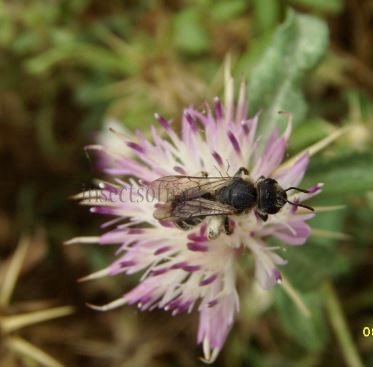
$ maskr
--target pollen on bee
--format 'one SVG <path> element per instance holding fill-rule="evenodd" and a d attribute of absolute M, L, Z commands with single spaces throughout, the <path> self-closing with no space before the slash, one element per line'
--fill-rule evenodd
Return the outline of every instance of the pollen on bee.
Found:
<path fill-rule="evenodd" d="M 209 218 L 208 223 L 208 235 L 209 239 L 214 239 L 218 237 L 221 231 L 223 223 L 224 218 L 221 216 L 217 216 L 215 217 L 213 216 Z"/>

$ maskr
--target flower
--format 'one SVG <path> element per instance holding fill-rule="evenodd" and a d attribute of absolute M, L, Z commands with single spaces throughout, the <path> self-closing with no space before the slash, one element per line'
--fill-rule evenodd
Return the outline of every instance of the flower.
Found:
<path fill-rule="evenodd" d="M 181 123 L 181 137 L 175 132 L 170 121 L 156 114 L 156 118 L 162 129 L 162 134 L 153 126 L 150 139 L 138 131 L 135 139 L 126 133 L 114 136 L 123 144 L 123 155 L 117 146 L 114 153 L 109 146 L 96 147 L 105 158 L 100 160 L 103 172 L 114 177 L 113 183 L 102 182 L 99 187 L 101 199 L 92 207 L 91 190 L 78 195 L 83 204 L 90 205 L 92 212 L 115 217 L 103 226 L 112 228 L 100 237 L 82 237 L 71 240 L 70 243 L 80 242 L 118 245 L 117 259 L 106 268 L 86 277 L 90 279 L 123 273 L 143 273 L 139 284 L 120 298 L 106 305 L 93 307 L 100 310 L 108 310 L 126 304 L 136 304 L 140 310 L 164 309 L 174 314 L 199 309 L 198 343 L 202 344 L 205 362 L 213 362 L 222 348 L 239 309 L 239 299 L 236 287 L 236 266 L 238 258 L 252 253 L 255 259 L 255 276 L 260 285 L 266 290 L 282 280 L 278 266 L 285 265 L 286 261 L 267 244 L 267 238 L 274 237 L 290 246 L 303 245 L 310 234 L 310 228 L 306 223 L 314 214 L 300 209 L 297 204 L 319 193 L 322 185 L 317 184 L 308 189 L 309 193 L 295 193 L 291 191 L 288 197 L 295 205 L 286 204 L 277 214 L 271 215 L 265 222 L 253 212 L 229 217 L 234 229 L 231 235 L 221 234 L 215 239 L 208 239 L 206 220 L 188 230 L 182 230 L 170 222 L 154 219 L 155 202 L 146 197 L 148 193 L 143 186 L 161 177 L 169 175 L 193 175 L 197 172 L 205 171 L 214 176 L 219 172 L 235 172 L 241 167 L 247 167 L 254 182 L 261 176 L 275 178 L 283 188 L 299 185 L 304 175 L 310 158 L 306 152 L 281 165 L 292 128 L 289 116 L 286 131 L 282 135 L 275 128 L 265 142 L 258 134 L 259 113 L 248 119 L 247 97 L 244 82 L 240 88 L 238 101 L 235 106 L 233 92 L 233 79 L 227 74 L 225 104 L 216 97 L 212 108 L 206 105 L 204 113 L 191 107 L 184 110 Z M 128 146 L 132 151 L 132 157 L 126 153 Z"/>

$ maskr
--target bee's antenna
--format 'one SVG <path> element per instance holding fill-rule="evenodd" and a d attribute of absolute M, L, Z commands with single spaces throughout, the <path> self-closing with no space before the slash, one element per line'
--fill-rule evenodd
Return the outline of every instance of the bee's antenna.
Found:
<path fill-rule="evenodd" d="M 300 207 L 302 207 L 311 211 L 314 211 L 314 207 L 313 209 L 311 206 L 309 206 L 302 204 L 292 202 L 288 200 L 286 200 L 289 204 Z"/>
<path fill-rule="evenodd" d="M 303 189 L 295 187 L 291 187 L 287 188 L 286 190 L 284 190 L 285 192 L 291 190 L 295 190 L 305 193 L 310 193 L 310 191 Z"/>

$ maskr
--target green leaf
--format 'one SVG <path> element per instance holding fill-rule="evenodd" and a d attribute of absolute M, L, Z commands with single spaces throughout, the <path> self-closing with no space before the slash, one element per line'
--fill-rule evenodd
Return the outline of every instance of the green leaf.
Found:
<path fill-rule="evenodd" d="M 322 119 L 315 118 L 304 121 L 304 123 L 300 124 L 297 128 L 293 130 L 289 144 L 289 150 L 296 152 L 298 152 L 308 147 L 329 135 L 335 128 L 328 122 Z"/>
<path fill-rule="evenodd" d="M 296 246 L 286 246 L 282 255 L 288 261 L 287 265 L 281 268 L 281 272 L 286 276 L 296 289 L 303 291 L 308 291 L 314 289 L 324 280 L 346 272 L 349 268 L 350 262 L 348 258 L 338 250 L 339 242 L 335 238 L 325 237 L 318 237 L 311 232 L 311 236 L 307 241 L 305 245 L 300 247 Z M 344 232 L 344 224 L 348 209 L 330 212 L 318 213 L 309 223 L 311 227 L 331 232 Z"/>
<path fill-rule="evenodd" d="M 231 19 L 239 16 L 243 13 L 247 6 L 247 2 L 244 0 L 232 0 L 228 2 L 226 1 L 214 1 L 211 7 L 209 12 L 212 20 L 219 21 L 223 21 Z"/>
<path fill-rule="evenodd" d="M 276 287 L 274 291 L 274 303 L 279 313 L 280 320 L 286 333 L 298 344 L 310 351 L 315 352 L 322 350 L 325 346 L 329 336 L 322 306 L 322 300 L 321 295 L 317 292 L 299 293 L 299 295 L 310 311 L 312 316 L 307 317 L 299 311 L 292 300 L 288 296 L 281 287 Z"/>
<path fill-rule="evenodd" d="M 273 27 L 278 21 L 280 14 L 280 3 L 276 0 L 253 0 L 253 4 L 255 11 L 255 19 L 257 28 L 264 31 Z"/>
<path fill-rule="evenodd" d="M 372 189 L 373 185 L 373 153 L 356 153 L 354 152 L 330 158 L 324 158 L 321 160 L 313 161 L 307 173 L 306 179 L 304 181 L 305 186 L 318 182 L 325 182 L 321 198 L 330 197 L 339 197 L 342 205 L 345 200 L 344 194 L 362 194 L 366 191 Z"/>
<path fill-rule="evenodd" d="M 264 135 L 268 135 L 271 130 L 280 123 L 284 125 L 284 118 L 278 115 L 278 111 L 287 111 L 293 114 L 295 124 L 306 116 L 306 104 L 301 89 L 303 80 L 307 73 L 319 63 L 327 48 L 328 42 L 328 30 L 324 21 L 312 16 L 302 15 L 293 11 L 289 11 L 285 23 L 280 26 L 275 33 L 271 43 L 259 59 L 256 66 L 251 71 L 251 76 L 249 82 L 249 101 L 252 111 L 263 109 L 260 126 Z"/>
<path fill-rule="evenodd" d="M 198 8 L 194 7 L 182 11 L 175 17 L 174 22 L 174 37 L 176 45 L 179 49 L 185 52 L 192 54 L 198 54 L 208 50 L 209 46 L 209 40 L 207 31 L 204 26 L 204 22 Z"/>
<path fill-rule="evenodd" d="M 296 288 L 303 291 L 311 290 L 318 286 L 323 280 L 329 279 L 345 273 L 350 269 L 350 261 L 340 253 L 339 255 L 337 246 L 329 245 L 322 245 L 313 239 L 310 239 L 304 247 L 300 248 L 288 248 L 285 258 L 288 260 L 288 264 L 281 268 L 281 272 L 285 275 Z"/>
<path fill-rule="evenodd" d="M 300 5 L 309 7 L 315 10 L 323 12 L 338 13 L 342 11 L 344 6 L 344 1 L 342 0 L 326 0 L 328 1 L 322 0 L 292 0 L 291 2 L 295 4 L 299 4 Z"/>
<path fill-rule="evenodd" d="M 283 268 L 281 268 L 282 273 L 287 277 L 296 288 L 302 291 L 308 291 L 314 289 L 323 281 L 327 279 L 334 278 L 339 275 L 347 273 L 351 268 L 351 263 L 348 258 L 338 252 L 338 247 L 331 245 L 327 246 L 323 245 L 312 239 L 301 249 L 289 249 L 287 255 L 283 256 L 290 262 Z"/>
<path fill-rule="evenodd" d="M 271 41 L 274 33 L 274 29 L 270 29 L 250 41 L 250 46 L 241 56 L 237 62 L 234 69 L 234 75 L 235 79 L 239 80 L 242 76 L 247 74 L 249 69 L 250 71 L 257 63 L 257 62 L 262 55 L 265 49 L 267 48 Z M 250 101 L 251 99 L 249 95 Z"/>
<path fill-rule="evenodd" d="M 43 73 L 56 64 L 67 60 L 71 60 L 87 67 L 105 72 L 112 73 L 116 72 L 126 75 L 133 72 L 136 70 L 137 66 L 133 64 L 131 58 L 126 58 L 108 49 L 86 42 L 86 43 L 79 41 L 72 41 L 62 46 L 58 46 L 36 56 L 27 61 L 26 66 L 28 71 L 34 74 L 38 74 Z"/>

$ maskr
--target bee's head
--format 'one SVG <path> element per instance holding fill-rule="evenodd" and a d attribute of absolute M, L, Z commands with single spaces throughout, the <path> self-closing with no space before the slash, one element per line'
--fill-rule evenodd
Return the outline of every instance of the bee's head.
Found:
<path fill-rule="evenodd" d="M 257 183 L 258 201 L 258 208 L 262 213 L 267 214 L 275 214 L 287 203 L 299 206 L 308 209 L 312 211 L 315 210 L 312 207 L 302 204 L 292 202 L 287 199 L 287 191 L 291 190 L 295 190 L 303 192 L 308 194 L 308 191 L 295 187 L 290 187 L 285 190 L 279 185 L 277 181 L 271 178 L 260 178 Z"/>
<path fill-rule="evenodd" d="M 271 178 L 264 178 L 259 181 L 257 186 L 258 194 L 258 208 L 262 213 L 269 214 L 275 214 L 284 206 L 287 201 L 287 195 L 285 190 L 279 185 L 277 181 Z"/>

